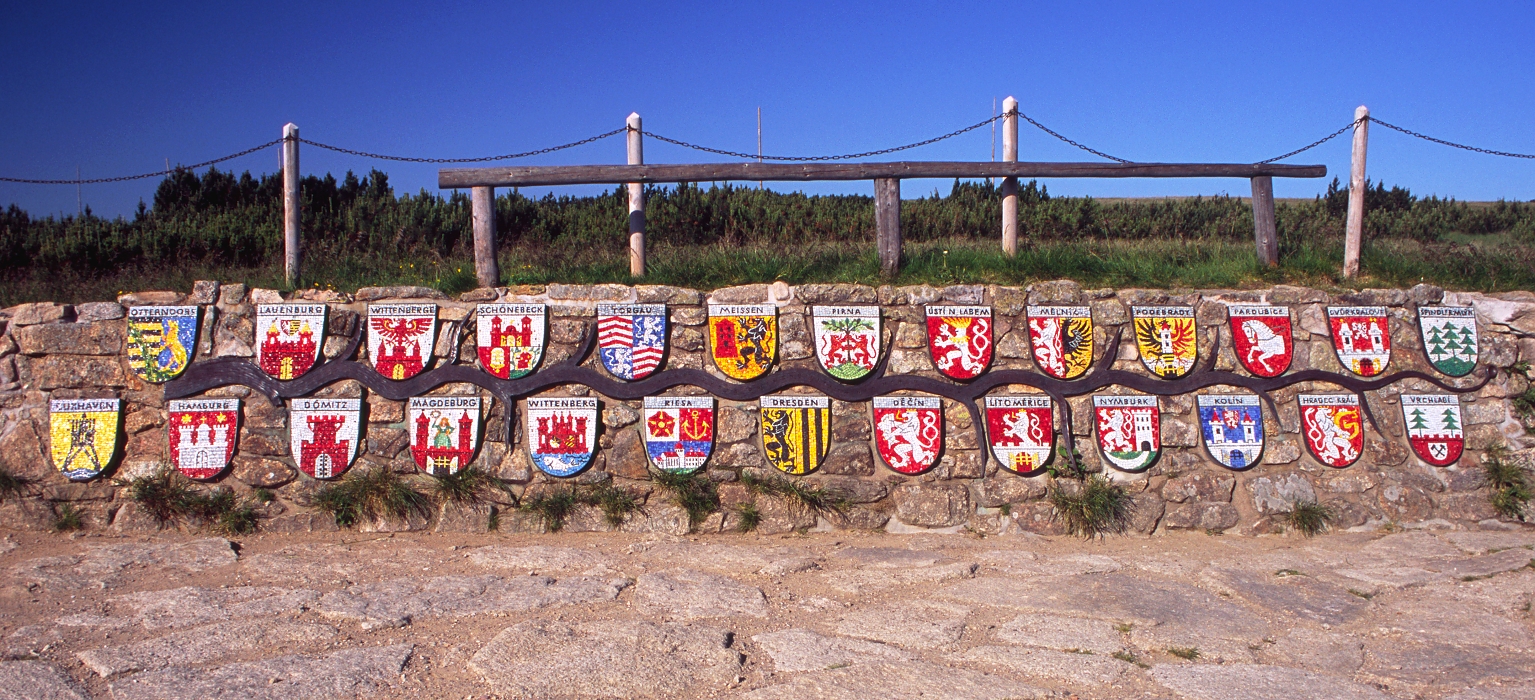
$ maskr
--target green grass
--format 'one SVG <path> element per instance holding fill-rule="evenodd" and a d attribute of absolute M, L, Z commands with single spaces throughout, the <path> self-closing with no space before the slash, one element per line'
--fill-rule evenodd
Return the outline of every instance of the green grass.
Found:
<path fill-rule="evenodd" d="M 672 187 L 647 189 L 649 282 L 707 288 L 763 281 L 924 284 L 977 283 L 1025 284 L 1035 280 L 1070 278 L 1089 286 L 1252 287 L 1280 283 L 1338 287 L 1346 194 L 1336 182 L 1323 197 L 1277 204 L 1281 266 L 1260 269 L 1253 253 L 1251 208 L 1245 199 L 1227 196 L 1109 200 L 1052 196 L 1036 183 L 1025 183 L 1020 192 L 1020 254 L 1010 259 L 999 254 L 1000 191 L 987 182 L 955 182 L 948 193 L 903 200 L 901 222 L 906 258 L 901 274 L 888 281 L 879 275 L 873 247 L 872 197 L 816 196 L 739 187 Z M 208 170 L 202 176 L 178 170 L 162 182 L 152 204 L 130 218 L 104 219 L 91 215 L 35 218 L 15 206 L 0 211 L 0 306 L 39 300 L 74 302 L 109 299 L 124 291 L 189 288 L 195 279 L 212 279 L 282 289 L 280 180 Z M 362 178 L 307 177 L 303 183 L 304 283 L 351 292 L 359 286 L 421 284 L 452 294 L 474 288 L 468 197 L 460 193 L 396 194 L 382 172 Z M 1493 291 L 1535 288 L 1535 203 L 1468 203 L 1414 196 L 1406 190 L 1376 186 L 1368 194 L 1363 276 L 1348 287 L 1409 286 L 1423 281 L 1454 289 Z M 528 198 L 506 190 L 495 200 L 503 284 L 628 282 L 624 187 L 593 196 Z"/>
<path fill-rule="evenodd" d="M 383 467 L 352 469 L 338 482 L 327 484 L 314 493 L 314 505 L 333 516 L 340 527 L 352 527 L 360 521 L 386 518 L 403 521 L 413 517 L 430 518 L 432 514 L 432 501 L 429 496 L 391 470 Z"/>
<path fill-rule="evenodd" d="M 773 476 L 759 477 L 745 471 L 742 475 L 742 482 L 750 493 L 779 498 L 793 507 L 801 509 L 805 512 L 819 515 L 844 516 L 851 504 L 845 495 L 838 490 L 811 484 L 807 482 Z"/>
<path fill-rule="evenodd" d="M 1529 501 L 1535 493 L 1535 484 L 1526 468 L 1511 459 L 1505 446 L 1499 445 L 1489 450 L 1483 462 L 1484 479 L 1491 492 L 1489 496 L 1493 508 L 1501 517 L 1518 520 L 1522 522 L 1526 520 Z"/>
<path fill-rule="evenodd" d="M 15 474 L 0 465 L 0 504 L 10 498 L 20 498 L 25 496 L 32 482 L 30 478 Z"/>
<path fill-rule="evenodd" d="M 662 470 L 651 470 L 650 475 L 656 485 L 671 495 L 672 500 L 688 514 L 690 531 L 695 529 L 711 514 L 719 510 L 720 502 L 717 486 L 711 481 L 703 470 L 688 472 L 677 472 Z"/>
<path fill-rule="evenodd" d="M 1286 516 L 1286 521 L 1291 528 L 1309 538 L 1326 531 L 1329 527 L 1334 516 L 1333 509 L 1313 501 L 1297 501 L 1292 504 L 1292 509 Z"/>
<path fill-rule="evenodd" d="M 249 534 L 257 530 L 258 522 L 255 500 L 240 500 L 228 486 L 204 491 L 167 465 L 162 465 L 154 474 L 136 477 L 124 482 L 127 497 L 151 515 L 161 527 L 174 523 L 185 522 L 200 525 L 214 532 L 228 536 Z"/>
<path fill-rule="evenodd" d="M 736 505 L 735 509 L 737 516 L 736 530 L 743 534 L 751 532 L 759 526 L 763 517 L 755 502 L 747 502 Z"/>
<path fill-rule="evenodd" d="M 51 527 L 52 531 L 59 533 L 72 532 L 84 529 L 84 513 L 71 503 L 61 503 L 54 506 L 54 517 Z"/>
<path fill-rule="evenodd" d="M 1133 515 L 1134 505 L 1131 496 L 1121 485 L 1112 483 L 1100 475 L 1091 475 L 1082 480 L 1064 479 L 1056 480 L 1049 486 L 1048 497 L 1054 508 L 1055 513 L 1069 534 L 1089 538 L 1112 534 L 1123 534 L 1129 527 Z"/>
<path fill-rule="evenodd" d="M 548 532 L 555 533 L 563 529 L 565 523 L 571 513 L 579 503 L 578 498 L 573 487 L 558 490 L 538 493 L 530 497 L 525 497 L 520 506 L 522 510 L 534 513 L 540 517 Z"/>
<path fill-rule="evenodd" d="M 478 506 L 490 500 L 498 493 L 511 498 L 510 485 L 471 465 L 454 473 L 429 477 L 429 492 L 435 501 L 441 503 L 450 503 L 468 506 Z"/>
<path fill-rule="evenodd" d="M 1168 653 L 1176 657 L 1191 661 L 1201 658 L 1201 653 L 1197 647 L 1169 647 L 1167 650 Z"/>
<path fill-rule="evenodd" d="M 605 481 L 591 486 L 580 493 L 579 499 L 581 503 L 596 507 L 603 512 L 605 522 L 611 527 L 616 529 L 622 525 L 630 515 L 640 509 L 639 501 L 626 490 L 615 486 L 610 482 Z"/>

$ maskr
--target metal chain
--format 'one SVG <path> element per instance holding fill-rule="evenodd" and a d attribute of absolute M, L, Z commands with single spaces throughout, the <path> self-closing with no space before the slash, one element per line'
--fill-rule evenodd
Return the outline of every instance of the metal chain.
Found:
<path fill-rule="evenodd" d="M 1259 165 L 1272 163 L 1298 154 L 1311 149 L 1329 141 L 1354 128 L 1358 125 L 1359 121 L 1355 121 L 1341 128 L 1325 137 L 1299 149 L 1286 153 L 1282 155 L 1255 163 Z"/>
<path fill-rule="evenodd" d="M 53 180 L 0 177 L 0 182 L 6 182 L 26 184 L 89 184 L 108 183 L 167 176 L 171 172 L 182 169 L 193 170 L 208 166 L 247 155 L 281 143 L 284 139 L 278 139 L 233 154 L 189 166 L 177 166 L 171 170 L 164 170 L 143 174 L 108 178 Z"/>
<path fill-rule="evenodd" d="M 916 148 L 957 136 L 992 123 L 1006 115 L 998 115 L 988 119 L 941 136 L 906 145 L 873 151 L 841 155 L 796 157 L 790 156 L 771 156 L 729 151 L 702 146 L 670 138 L 648 131 L 641 131 L 644 135 L 664 142 L 692 149 L 730 157 L 779 161 L 829 161 L 854 159 L 886 154 Z"/>
<path fill-rule="evenodd" d="M 425 158 L 392 156 L 341 148 L 300 138 L 302 143 L 324 149 L 355 156 L 392 161 L 424 163 L 469 163 L 495 161 L 521 158 L 553 152 L 587 144 L 625 132 L 627 126 L 574 142 L 527 152 L 476 158 Z"/>
<path fill-rule="evenodd" d="M 1528 159 L 1535 159 L 1535 155 L 1506 152 L 1487 149 L 1460 144 L 1432 137 L 1385 122 L 1372 116 L 1365 118 L 1386 127 L 1408 135 L 1439 144 L 1480 153 L 1499 156 Z"/>
<path fill-rule="evenodd" d="M 1020 112 L 1016 113 L 1032 125 L 1066 143 L 1103 158 L 1115 161 L 1124 164 L 1129 164 L 1133 162 L 1128 160 L 1116 157 L 1091 148 L 1066 137 L 1048 128 L 1031 118 Z"/>

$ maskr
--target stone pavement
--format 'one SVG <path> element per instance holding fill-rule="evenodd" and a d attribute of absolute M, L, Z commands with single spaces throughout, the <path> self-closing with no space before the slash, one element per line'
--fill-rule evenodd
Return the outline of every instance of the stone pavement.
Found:
<path fill-rule="evenodd" d="M 178 533 L 131 537 L 0 534 L 0 698 L 258 698 L 417 697 L 896 698 L 1170 698 L 1236 700 L 1264 698 L 1412 698 L 1468 700 L 1535 698 L 1535 527 L 1509 531 L 1421 531 L 1334 534 L 1311 539 L 1178 533 L 1087 542 L 1059 537 L 832 533 L 686 537 L 609 533 L 510 536 L 412 533 L 257 535 L 236 542 Z"/>

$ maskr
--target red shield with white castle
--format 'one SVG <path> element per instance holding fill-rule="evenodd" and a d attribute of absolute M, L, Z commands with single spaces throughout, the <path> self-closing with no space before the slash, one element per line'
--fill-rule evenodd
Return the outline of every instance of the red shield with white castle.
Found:
<path fill-rule="evenodd" d="M 1301 421 L 1301 428 L 1308 450 L 1317 461 L 1330 467 L 1341 468 L 1350 466 L 1361 456 L 1364 445 L 1362 415 L 1358 397 L 1353 394 L 1327 394 L 1317 395 L 1303 394 L 1298 396 Z"/>
<path fill-rule="evenodd" d="M 1342 366 L 1352 372 L 1364 377 L 1372 377 L 1381 374 L 1389 363 L 1391 344 L 1387 311 L 1385 307 L 1374 306 L 1370 307 L 1327 307 L 1334 349 Z"/>
<path fill-rule="evenodd" d="M 531 459 L 536 467 L 551 476 L 568 477 L 577 475 L 589 465 L 596 448 L 596 427 L 600 419 L 597 399 L 588 397 L 531 399 L 526 400 L 526 445 Z"/>
<path fill-rule="evenodd" d="M 410 448 L 413 458 L 420 469 L 434 476 L 443 476 L 455 474 L 467 466 L 473 459 L 478 444 L 481 403 L 480 396 L 430 396 L 410 398 L 408 405 L 408 421 L 412 428 Z"/>
<path fill-rule="evenodd" d="M 167 402 L 170 460 L 183 475 L 200 480 L 214 478 L 227 467 L 235 451 L 239 432 L 239 399 L 203 399 L 199 400 L 173 400 Z"/>
<path fill-rule="evenodd" d="M 1464 438 L 1458 396 L 1452 394 L 1430 395 L 1416 395 L 1402 394 L 1400 399 L 1409 441 L 1414 451 L 1421 460 L 1435 466 L 1447 466 L 1457 461 L 1463 452 Z"/>
<path fill-rule="evenodd" d="M 1280 375 L 1288 369 L 1293 356 L 1293 341 L 1289 307 L 1274 305 L 1229 305 L 1228 316 L 1233 338 L 1233 348 L 1238 361 L 1251 373 L 1260 377 L 1272 377 Z"/>
<path fill-rule="evenodd" d="M 341 476 L 349 467 L 357 451 L 361 408 L 361 399 L 306 399 L 291 400 L 289 413 L 290 417 L 291 453 L 303 472 L 314 478 L 327 479 Z"/>
<path fill-rule="evenodd" d="M 944 443 L 944 430 L 941 399 L 937 397 L 877 396 L 872 399 L 876 448 L 881 458 L 892 470 L 909 475 L 921 474 L 932 468 L 936 463 Z"/>
<path fill-rule="evenodd" d="M 1129 472 L 1141 472 L 1152 466 L 1160 456 L 1160 412 L 1157 397 L 1142 395 L 1093 395 L 1093 401 L 1098 443 L 1103 456 L 1113 468 Z"/>
<path fill-rule="evenodd" d="M 264 304 L 257 306 L 255 355 L 257 364 L 266 374 L 282 381 L 295 379 L 310 370 L 316 362 L 323 344 L 327 307 L 323 304 Z"/>
<path fill-rule="evenodd" d="M 985 398 L 987 436 L 992 453 L 1002 467 L 1023 475 L 1031 475 L 1039 472 L 1051 461 L 1054 449 L 1055 433 L 1053 426 L 1053 401 L 1047 394 L 990 396 Z"/>
<path fill-rule="evenodd" d="M 983 373 L 991 361 L 993 349 L 992 314 L 990 307 L 927 306 L 926 315 L 930 354 L 936 368 L 946 376 L 959 380 L 971 380 Z"/>
<path fill-rule="evenodd" d="M 368 307 L 368 350 L 375 370 L 385 377 L 396 381 L 415 377 L 430 363 L 435 340 L 436 304 L 375 304 Z"/>

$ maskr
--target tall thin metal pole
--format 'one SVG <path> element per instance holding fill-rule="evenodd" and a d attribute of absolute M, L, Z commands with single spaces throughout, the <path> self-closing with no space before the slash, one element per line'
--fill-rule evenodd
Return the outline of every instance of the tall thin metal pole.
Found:
<path fill-rule="evenodd" d="M 1002 183 L 1002 247 L 1005 255 L 1011 257 L 1017 254 L 1018 226 L 1018 178 L 1005 178 Z M 1017 162 L 1018 152 L 1018 101 L 1010 95 L 1003 102 L 1004 117 L 1003 122 L 1003 162 Z"/>
<path fill-rule="evenodd" d="M 283 178 L 285 277 L 288 287 L 296 287 L 299 281 L 301 257 L 300 244 L 300 208 L 299 129 L 294 123 L 287 123 L 283 129 Z"/>
<path fill-rule="evenodd" d="M 1366 162 L 1369 115 L 1368 106 L 1361 105 L 1356 109 L 1353 135 L 1343 272 L 1343 278 L 1353 278 L 1359 274 L 1362 243 L 1362 230 L 1365 211 L 1366 179 Z"/>
<path fill-rule="evenodd" d="M 629 213 L 628 220 L 630 273 L 632 277 L 643 277 L 646 271 L 645 248 L 645 233 L 646 223 L 644 209 L 645 208 L 643 183 L 628 183 Z M 631 113 L 626 120 L 627 131 L 627 162 L 631 165 L 643 164 L 642 143 L 642 121 L 639 113 Z"/>

